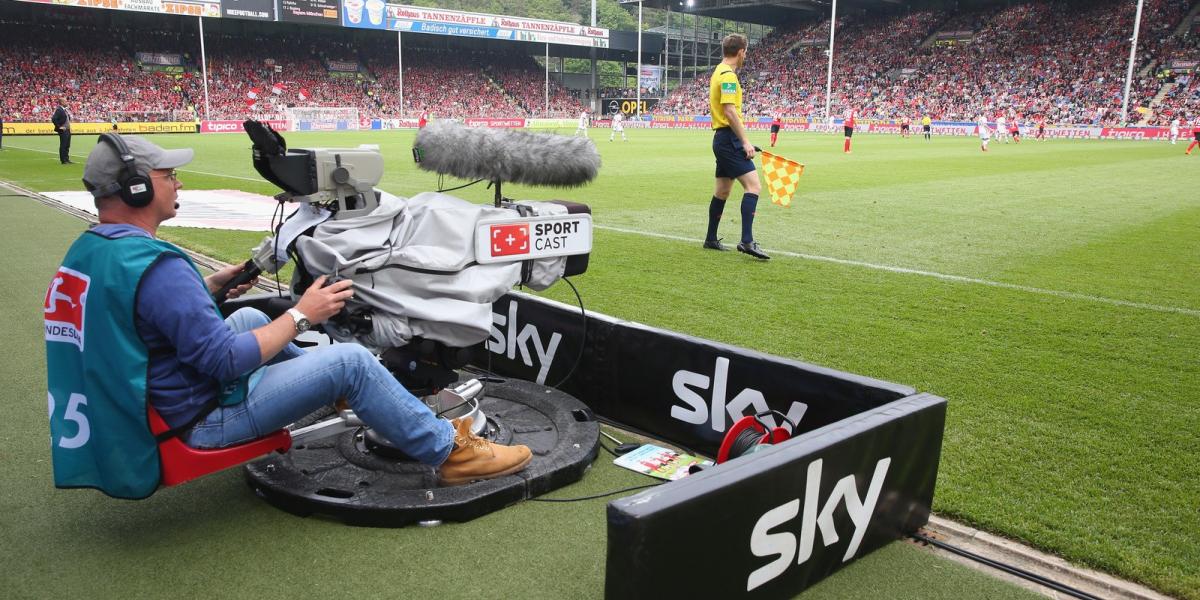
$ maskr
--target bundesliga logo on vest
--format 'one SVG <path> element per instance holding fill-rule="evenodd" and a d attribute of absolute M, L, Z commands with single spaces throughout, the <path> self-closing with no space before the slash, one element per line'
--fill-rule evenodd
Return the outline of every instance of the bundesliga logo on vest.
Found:
<path fill-rule="evenodd" d="M 45 341 L 50 342 L 63 342 L 75 344 L 81 352 L 84 348 L 84 323 L 85 307 L 90 279 L 86 274 L 62 266 L 52 280 L 45 299 L 44 308 Z"/>

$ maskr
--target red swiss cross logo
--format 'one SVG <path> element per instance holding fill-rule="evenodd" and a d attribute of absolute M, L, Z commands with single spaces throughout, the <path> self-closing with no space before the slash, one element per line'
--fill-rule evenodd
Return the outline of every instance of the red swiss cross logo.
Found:
<path fill-rule="evenodd" d="M 526 254 L 530 253 L 529 228 L 527 222 L 518 224 L 496 225 L 490 226 L 491 252 L 492 257 Z"/>
<path fill-rule="evenodd" d="M 50 284 L 44 301 L 44 317 L 46 340 L 73 343 L 82 351 L 84 341 L 83 337 L 84 327 L 85 306 L 90 280 L 90 276 L 65 267 L 60 267 Z"/>

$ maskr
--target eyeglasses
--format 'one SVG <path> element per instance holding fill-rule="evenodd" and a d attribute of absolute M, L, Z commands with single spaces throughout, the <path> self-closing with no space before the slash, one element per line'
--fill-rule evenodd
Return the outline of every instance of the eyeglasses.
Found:
<path fill-rule="evenodd" d="M 151 175 L 154 177 L 158 177 L 167 179 L 173 181 L 178 181 L 177 171 L 172 170 L 165 175 Z"/>

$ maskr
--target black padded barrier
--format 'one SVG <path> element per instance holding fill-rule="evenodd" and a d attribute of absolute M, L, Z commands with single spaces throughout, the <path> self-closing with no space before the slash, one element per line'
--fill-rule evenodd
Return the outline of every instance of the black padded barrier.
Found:
<path fill-rule="evenodd" d="M 764 450 L 609 504 L 605 598 L 790 598 L 854 560 L 924 525 L 928 520 L 936 480 L 946 405 L 945 399 L 921 393 L 870 410 Z"/>
<path fill-rule="evenodd" d="M 713 457 L 726 430 L 740 417 L 772 408 L 796 421 L 795 437 L 776 446 L 609 503 L 606 598 L 790 598 L 850 562 L 927 523 L 936 481 L 945 420 L 946 400 L 908 387 L 591 313 L 584 324 L 578 308 L 515 292 L 494 303 L 492 337 L 474 352 L 473 363 L 497 373 L 556 386 L 589 405 L 598 415 Z"/>
<path fill-rule="evenodd" d="M 598 415 L 650 432 L 664 439 L 714 457 L 726 430 L 740 417 L 770 408 L 798 418 L 796 434 L 814 430 L 917 392 L 909 387 L 842 372 L 593 313 L 588 313 L 585 350 L 580 354 L 583 326 L 579 308 L 518 293 L 510 293 L 493 305 L 493 332 L 485 347 L 476 347 L 472 362 L 500 374 L 554 385 L 575 370 L 559 388 L 589 405 Z"/>

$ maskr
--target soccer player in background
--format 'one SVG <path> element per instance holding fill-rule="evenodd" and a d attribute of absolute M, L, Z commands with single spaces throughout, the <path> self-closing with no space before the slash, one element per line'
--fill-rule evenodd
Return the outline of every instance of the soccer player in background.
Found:
<path fill-rule="evenodd" d="M 770 146 L 775 147 L 777 140 L 778 134 L 781 128 L 782 121 L 780 116 L 776 115 L 770 126 L 770 137 L 771 141 Z"/>
<path fill-rule="evenodd" d="M 1015 142 L 1019 144 L 1021 140 L 1020 139 L 1021 134 L 1020 129 L 1020 123 L 1021 115 L 1015 115 L 1010 125 L 1009 133 Z"/>
<path fill-rule="evenodd" d="M 927 114 L 922 118 L 923 134 L 925 139 L 930 141 L 931 137 L 931 127 L 932 121 L 931 116 Z"/>
<path fill-rule="evenodd" d="M 1003 140 L 1005 144 L 1009 143 L 1007 135 L 1006 118 L 1002 112 L 996 118 L 995 136 L 999 142 L 999 140 Z"/>
<path fill-rule="evenodd" d="M 1200 145 L 1200 116 L 1197 116 L 1194 120 L 1192 129 L 1194 141 L 1190 143 L 1185 154 L 1190 155 L 1193 148 Z"/>
<path fill-rule="evenodd" d="M 1036 120 L 1037 128 L 1037 132 L 1035 138 L 1045 142 L 1045 118 L 1043 115 L 1039 115 Z"/>
<path fill-rule="evenodd" d="M 851 153 L 851 143 L 855 125 L 855 114 L 853 108 L 847 108 L 844 113 L 843 117 L 844 121 L 844 153 L 848 154 Z"/>
<path fill-rule="evenodd" d="M 627 141 L 627 140 L 623 127 L 623 121 L 625 117 L 623 112 L 619 111 L 613 115 L 611 122 L 611 127 L 610 142 L 614 141 L 615 135 L 619 132 L 622 137 L 622 141 Z"/>
<path fill-rule="evenodd" d="M 1170 126 L 1170 144 L 1175 145 L 1179 137 L 1180 127 L 1180 119 L 1177 117 L 1171 121 Z"/>
<path fill-rule="evenodd" d="M 585 138 L 589 137 L 588 132 L 589 117 L 587 109 L 584 109 L 579 116 L 578 126 L 573 137 L 578 136 L 582 134 Z"/>
<path fill-rule="evenodd" d="M 984 152 L 988 152 L 988 147 L 991 137 L 991 132 L 988 126 L 988 122 L 984 116 L 980 115 L 977 120 L 977 128 L 981 143 L 981 150 Z"/>
<path fill-rule="evenodd" d="M 902 137 L 906 139 L 910 136 L 911 121 L 910 117 L 906 116 L 901 119 L 900 129 Z"/>
<path fill-rule="evenodd" d="M 753 160 L 756 150 L 742 121 L 743 91 L 735 71 L 744 65 L 748 44 L 747 38 L 739 34 L 729 34 L 722 41 L 723 60 L 715 69 L 711 77 L 709 94 L 711 119 L 714 135 L 712 146 L 716 161 L 715 190 L 710 202 L 708 228 L 703 248 L 721 251 L 726 250 L 717 236 L 718 225 L 735 178 L 742 185 L 744 192 L 741 205 L 742 235 L 736 250 L 765 261 L 770 258 L 754 239 L 752 229 L 760 188 L 759 178 Z"/>

